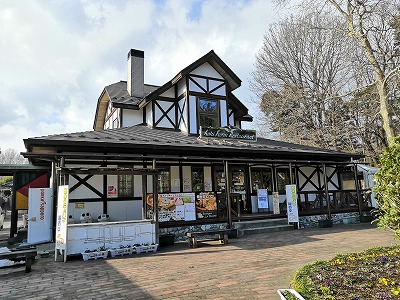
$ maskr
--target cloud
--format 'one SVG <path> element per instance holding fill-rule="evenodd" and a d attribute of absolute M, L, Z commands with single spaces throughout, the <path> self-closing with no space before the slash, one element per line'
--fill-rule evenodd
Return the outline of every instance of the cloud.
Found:
<path fill-rule="evenodd" d="M 213 49 L 242 80 L 243 84 L 235 93 L 246 105 L 251 95 L 247 87 L 255 56 L 261 45 L 264 32 L 277 15 L 269 1 L 213 0 L 172 0 L 98 1 L 90 0 L 72 1 L 68 0 L 42 1 L 5 0 L 0 3 L 0 90 L 0 145 L 2 149 L 15 148 L 19 151 L 25 151 L 22 140 L 24 138 L 69 132 L 92 130 L 94 115 L 98 98 L 105 86 L 126 79 L 127 69 L 126 57 L 129 49 L 136 48 L 145 51 L 145 83 L 162 85 L 189 64 Z"/>

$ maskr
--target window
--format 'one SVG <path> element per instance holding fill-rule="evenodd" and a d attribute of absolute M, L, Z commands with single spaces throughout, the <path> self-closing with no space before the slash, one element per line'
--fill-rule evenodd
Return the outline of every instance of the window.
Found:
<path fill-rule="evenodd" d="M 170 172 L 168 171 L 161 171 L 158 176 L 158 192 L 161 193 L 169 193 L 170 191 Z"/>
<path fill-rule="evenodd" d="M 277 184 L 278 192 L 282 194 L 284 194 L 286 191 L 286 185 L 290 184 L 290 180 L 289 169 L 285 169 L 281 168 L 276 170 L 277 178 Z"/>
<path fill-rule="evenodd" d="M 269 191 L 267 192 L 272 192 L 272 173 L 271 169 L 265 168 L 267 169 L 256 169 L 252 170 L 252 177 L 251 175 L 252 183 L 252 193 L 256 193 L 258 189 L 266 189 Z"/>
<path fill-rule="evenodd" d="M 198 117 L 199 127 L 207 128 L 208 127 L 219 127 L 219 116 L 218 103 L 220 103 L 216 100 L 199 99 L 198 104 Z"/>
<path fill-rule="evenodd" d="M 118 175 L 118 191 L 119 197 L 132 197 L 133 195 L 133 175 Z"/>
<path fill-rule="evenodd" d="M 204 191 L 204 172 L 203 167 L 192 167 L 192 190 L 193 192 L 197 192 Z"/>

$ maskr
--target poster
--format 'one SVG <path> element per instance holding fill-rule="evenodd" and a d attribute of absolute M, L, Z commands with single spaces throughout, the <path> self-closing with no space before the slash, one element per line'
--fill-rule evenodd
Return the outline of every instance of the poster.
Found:
<path fill-rule="evenodd" d="M 197 195 L 196 200 L 196 211 L 197 219 L 214 218 L 218 217 L 217 216 L 217 207 L 216 194 L 213 192 L 202 192 Z"/>
<path fill-rule="evenodd" d="M 111 185 L 107 187 L 107 197 L 110 198 L 114 198 L 118 196 L 117 190 L 116 186 Z"/>
<path fill-rule="evenodd" d="M 287 211 L 288 223 L 293 222 L 299 222 L 298 209 L 297 200 L 297 196 L 296 185 L 286 185 L 286 189 L 287 207 Z"/>
<path fill-rule="evenodd" d="M 257 192 L 258 208 L 264 208 L 268 209 L 269 208 L 268 199 L 268 194 L 267 189 L 258 189 Z"/>
<path fill-rule="evenodd" d="M 68 210 L 69 192 L 69 188 L 67 184 L 63 186 L 59 186 L 58 190 L 57 205 L 56 231 L 56 249 L 62 250 L 66 250 L 67 235 L 68 223 Z"/>
<path fill-rule="evenodd" d="M 174 221 L 183 220 L 187 221 L 190 220 L 194 220 L 190 213 L 190 210 L 185 207 L 192 202 L 194 206 L 195 198 L 195 193 L 170 193 L 168 194 L 158 194 L 158 208 L 159 222 Z M 147 197 L 148 215 L 152 215 L 148 212 L 153 210 L 153 194 L 148 194 Z"/>

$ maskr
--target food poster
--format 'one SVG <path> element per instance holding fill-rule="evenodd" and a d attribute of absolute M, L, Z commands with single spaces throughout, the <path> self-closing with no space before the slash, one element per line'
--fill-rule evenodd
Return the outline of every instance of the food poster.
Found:
<path fill-rule="evenodd" d="M 196 211 L 197 219 L 212 218 L 216 218 L 217 216 L 217 203 L 216 194 L 213 192 L 200 192 L 196 197 Z"/>
<path fill-rule="evenodd" d="M 196 219 L 192 215 L 191 210 L 192 212 L 191 206 L 194 206 L 195 198 L 195 193 L 172 193 L 170 194 L 158 194 L 158 207 L 159 221 L 161 222 L 183 220 L 187 221 Z M 147 194 L 148 215 L 151 215 L 150 211 L 154 210 L 153 209 L 153 194 Z"/>

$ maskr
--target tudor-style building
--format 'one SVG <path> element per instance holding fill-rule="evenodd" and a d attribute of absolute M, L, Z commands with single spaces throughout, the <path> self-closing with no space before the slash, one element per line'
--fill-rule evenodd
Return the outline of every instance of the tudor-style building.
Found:
<path fill-rule="evenodd" d="M 345 213 L 366 210 L 370 208 L 369 194 L 360 186 L 354 160 L 361 158 L 357 154 L 340 152 L 255 137 L 253 131 L 241 131 L 242 121 L 252 122 L 248 110 L 232 92 L 241 85 L 241 81 L 227 65 L 212 51 L 195 61 L 162 86 L 144 84 L 144 52 L 131 49 L 128 54 L 128 80 L 106 86 L 99 97 L 92 131 L 45 136 L 25 139 L 27 151 L 24 155 L 35 165 L 53 165 L 53 181 L 55 186 L 62 182 L 69 185 L 70 197 L 69 211 L 77 223 L 82 212 L 88 212 L 93 216 L 109 213 L 111 221 L 121 221 L 151 217 L 151 208 L 155 202 L 152 198 L 158 199 L 160 227 L 182 226 L 209 223 L 225 223 L 230 226 L 239 219 L 266 218 L 286 215 L 286 184 L 296 184 L 300 215 Z M 259 206 L 257 194 L 259 190 L 267 190 L 267 208 Z M 273 198 L 280 200 L 280 212 L 273 211 Z M 208 127 L 214 136 L 203 137 Z"/>

